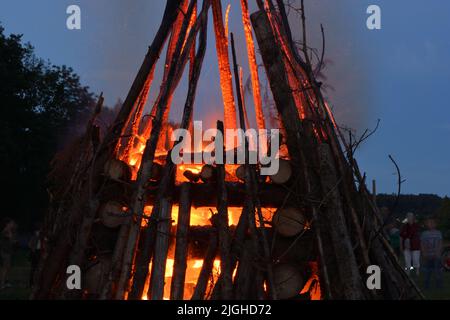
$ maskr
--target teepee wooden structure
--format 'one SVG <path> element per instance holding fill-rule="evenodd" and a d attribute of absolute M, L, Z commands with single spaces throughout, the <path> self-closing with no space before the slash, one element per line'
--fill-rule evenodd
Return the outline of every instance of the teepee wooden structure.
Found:
<path fill-rule="evenodd" d="M 306 44 L 306 31 L 303 23 L 303 47 L 296 47 L 282 0 L 256 0 L 259 10 L 250 15 L 247 0 L 240 1 L 248 57 L 237 57 L 233 37 L 228 35 L 228 10 L 224 14 L 221 0 L 168 0 L 161 24 L 116 119 L 104 137 L 100 137 L 95 120 L 101 111 L 102 97 L 80 143 L 79 153 L 72 157 L 67 183 L 54 200 L 46 220 L 47 249 L 42 256 L 32 297 L 36 299 L 299 299 L 420 299 L 421 293 L 400 266 L 382 231 L 383 220 L 353 156 L 353 147 L 343 136 L 323 95 Z M 210 11 L 213 19 L 224 111 L 223 122 L 217 121 L 217 131 L 239 127 L 246 130 L 248 125 L 239 60 L 248 59 L 257 129 L 266 129 L 260 78 L 262 69 L 257 66 L 257 53 L 261 56 L 287 149 L 280 171 L 268 181 L 259 175 L 259 166 L 247 162 L 230 173 L 228 165 L 203 165 L 189 170 L 173 163 L 170 156 L 174 146 L 164 140 L 173 128 L 167 123 L 173 95 L 188 64 L 189 82 L 180 128 L 191 130 L 196 92 L 207 46 L 207 26 Z M 163 80 L 156 101 L 147 115 L 145 109 L 156 65 L 166 46 Z M 82 272 L 82 289 L 70 290 L 66 285 L 68 265 L 78 265 Z M 373 264 L 381 268 L 381 289 L 367 288 L 367 268 Z M 305 22 L 303 7 L 301 13 Z"/>

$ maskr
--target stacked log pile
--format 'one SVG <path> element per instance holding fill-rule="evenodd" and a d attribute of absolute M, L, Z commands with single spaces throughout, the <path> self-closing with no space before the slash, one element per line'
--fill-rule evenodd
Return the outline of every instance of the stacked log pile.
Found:
<path fill-rule="evenodd" d="M 222 132 L 229 127 L 247 129 L 249 122 L 243 95 L 242 76 L 232 34 L 228 38 L 220 0 L 203 0 L 200 7 L 195 0 L 168 0 L 161 25 L 122 107 L 110 129 L 100 142 L 92 120 L 88 125 L 79 159 L 74 165 L 70 183 L 48 215 L 46 226 L 48 248 L 40 262 L 37 283 L 32 295 L 33 299 L 162 299 L 166 297 L 176 300 L 184 298 L 188 260 L 194 255 L 204 259 L 191 299 L 419 299 L 422 295 L 400 266 L 381 229 L 383 222 L 347 143 L 343 138 L 321 92 L 307 49 L 304 8 L 302 0 L 303 48 L 295 46 L 283 1 L 257 0 L 259 10 L 250 16 L 247 0 L 240 0 L 250 63 L 257 126 L 261 129 L 265 124 L 255 53 L 257 44 L 287 143 L 289 156 L 280 160 L 280 170 L 268 180 L 260 176 L 260 165 L 249 164 L 248 138 L 243 136 L 241 141 L 247 141 L 245 163 L 236 169 L 237 182 L 227 181 L 226 164 L 204 164 L 200 172 L 184 171 L 187 182 L 176 184 L 176 165 L 171 161 L 172 148 L 161 158 L 156 155 L 162 132 L 166 126 L 172 97 L 189 63 L 189 87 L 179 128 L 191 130 L 196 93 L 206 50 L 208 17 L 212 11 L 224 106 L 225 123 L 217 121 L 217 132 Z M 143 117 L 143 110 L 151 85 L 156 64 L 169 36 L 163 83 L 149 117 Z M 68 265 L 80 265 L 83 276 L 82 290 L 69 290 L 65 284 Z M 198 207 L 213 207 L 209 226 L 191 226 L 192 209 Z M 367 266 L 378 265 L 382 271 L 382 288 L 372 291 L 366 287 Z M 137 172 L 128 163 L 134 145 L 144 142 L 145 146 Z M 169 295 L 165 288 L 167 260 L 173 247 L 173 267 Z M 236 225 L 230 225 L 229 207 L 239 207 L 242 211 Z M 178 208 L 176 227 L 172 226 L 172 209 L 176 204 Z M 263 216 L 264 208 L 277 208 L 271 217 Z M 214 275 L 214 262 L 220 259 L 220 274 Z M 102 102 L 101 98 L 93 119 L 99 114 Z M 142 127 L 144 139 L 136 137 Z M 217 135 L 215 153 L 221 145 Z M 203 243 L 196 251 L 194 242 Z M 181 137 L 171 148 L 182 142 Z"/>

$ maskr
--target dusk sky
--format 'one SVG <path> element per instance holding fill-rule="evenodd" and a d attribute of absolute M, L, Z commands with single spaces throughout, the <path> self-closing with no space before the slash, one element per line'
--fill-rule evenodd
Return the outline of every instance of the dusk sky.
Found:
<path fill-rule="evenodd" d="M 377 179 L 378 192 L 393 193 L 396 189 L 395 169 L 388 157 L 389 153 L 396 159 L 406 180 L 402 193 L 433 193 L 450 196 L 450 1 L 438 0 L 306 0 L 309 36 L 313 47 L 320 48 L 320 24 L 324 24 L 327 46 L 326 55 L 327 65 L 325 82 L 330 88 L 325 92 L 340 124 L 353 128 L 359 133 L 376 125 L 377 119 L 381 119 L 380 129 L 358 151 L 357 156 L 361 169 L 367 173 L 369 179 Z M 119 98 L 124 99 L 160 23 L 165 1 L 126 0 L 0 0 L 0 22 L 8 33 L 19 33 L 35 47 L 37 56 L 46 59 L 57 65 L 65 64 L 73 68 L 81 77 L 81 81 L 97 94 L 103 91 L 108 105 L 113 105 Z M 213 123 L 220 117 L 221 97 L 214 39 L 209 31 L 208 47 L 198 92 L 195 119 Z M 230 31 L 234 32 L 237 43 L 238 58 L 248 76 L 246 52 L 240 16 L 239 0 L 222 0 L 224 8 L 231 2 Z M 80 5 L 82 13 L 82 30 L 71 31 L 66 28 L 66 8 L 72 4 Z M 382 11 L 382 30 L 369 31 L 366 26 L 366 9 L 371 4 L 378 4 Z M 174 96 L 171 118 L 179 120 L 187 87 L 185 78 Z M 157 94 L 162 73 L 160 63 L 156 72 L 149 105 Z M 299 18 L 291 13 L 295 38 L 300 38 Z M 255 1 L 249 0 L 252 13 L 256 8 Z"/>

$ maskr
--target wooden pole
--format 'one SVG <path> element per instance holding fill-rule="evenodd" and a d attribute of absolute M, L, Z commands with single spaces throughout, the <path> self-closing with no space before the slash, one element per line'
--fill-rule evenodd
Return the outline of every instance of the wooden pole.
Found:
<path fill-rule="evenodd" d="M 134 262 L 137 246 L 139 242 L 139 236 L 143 211 L 145 204 L 145 197 L 148 181 L 151 177 L 152 168 L 156 149 L 162 127 L 162 122 L 167 102 L 174 87 L 178 86 L 179 80 L 175 76 L 181 73 L 179 69 L 184 69 L 189 53 L 190 48 L 200 25 L 196 22 L 197 27 L 192 29 L 185 45 L 184 43 L 184 37 L 180 36 L 178 41 L 169 72 L 167 85 L 162 87 L 163 93 L 162 98 L 158 107 L 156 116 L 153 120 L 153 129 L 149 140 L 147 141 L 137 179 L 136 186 L 136 190 L 132 200 L 131 211 L 135 218 L 130 228 L 130 232 L 127 245 L 125 250 L 122 271 L 119 281 L 118 288 L 116 295 L 118 299 L 123 298 L 126 290 L 128 290 L 128 283 L 132 266 Z M 180 35 L 184 35 L 187 31 L 192 13 L 195 5 L 195 0 L 191 0 L 188 11 L 185 17 Z M 182 53 L 183 46 L 186 50 Z"/>
<path fill-rule="evenodd" d="M 217 254 L 218 245 L 218 241 L 217 230 L 214 230 L 210 236 L 210 240 L 204 260 L 202 266 L 196 286 L 193 293 L 192 300 L 203 300 L 205 297 L 207 286 L 211 277 L 215 259 Z"/>
<path fill-rule="evenodd" d="M 218 197 L 217 202 L 218 220 L 219 251 L 221 260 L 221 274 L 222 278 L 221 287 L 221 299 L 228 300 L 232 298 L 232 273 L 230 255 L 231 243 L 229 231 L 228 216 L 227 193 L 225 182 L 225 165 L 223 164 L 217 164 L 217 179 Z M 224 127 L 222 121 L 217 121 L 217 130 L 221 133 L 222 139 L 224 136 Z M 224 154 L 224 140 L 216 139 L 216 150 L 222 147 L 222 154 Z"/>
<path fill-rule="evenodd" d="M 148 79 L 153 77 L 154 70 L 160 54 L 172 28 L 173 24 L 177 17 L 179 12 L 178 9 L 182 0 L 168 0 L 166 6 L 160 27 L 149 49 L 133 83 L 125 100 L 111 128 L 107 133 L 102 142 L 100 148 L 100 152 L 103 152 L 105 161 L 113 157 L 113 153 L 120 138 L 123 133 L 124 127 L 132 116 L 132 110 Z M 99 161 L 99 166 L 102 167 L 104 162 Z"/>
<path fill-rule="evenodd" d="M 173 300 L 183 300 L 185 279 L 187 265 L 188 243 L 191 207 L 190 183 L 182 183 L 180 191 L 179 208 L 176 239 L 174 266 L 171 288 L 170 299 Z"/>
<path fill-rule="evenodd" d="M 157 221 L 156 237 L 155 242 L 155 250 L 152 264 L 152 268 L 149 291 L 147 296 L 152 300 L 162 300 L 164 296 L 165 275 L 170 236 L 171 218 L 172 205 L 169 199 L 164 198 L 160 203 L 160 221 Z"/>

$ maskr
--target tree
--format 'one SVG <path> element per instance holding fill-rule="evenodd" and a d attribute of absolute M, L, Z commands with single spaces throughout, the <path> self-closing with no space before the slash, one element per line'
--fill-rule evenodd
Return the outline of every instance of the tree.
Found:
<path fill-rule="evenodd" d="M 95 98 L 88 88 L 81 85 L 78 77 L 71 68 L 64 66 L 56 66 L 37 58 L 31 45 L 22 43 L 22 36 L 13 34 L 8 36 L 4 35 L 4 29 L 0 24 L 0 99 L 1 103 L 0 134 L 0 164 L 2 171 L 0 181 L 5 191 L 2 192 L 2 215 L 14 218 L 26 229 L 32 227 L 34 223 L 41 218 L 48 202 L 48 196 L 46 190 L 46 177 L 51 159 L 60 146 L 67 141 L 68 137 L 77 135 L 81 124 L 85 122 L 95 104 Z"/>
<path fill-rule="evenodd" d="M 440 207 L 437 211 L 437 215 L 439 226 L 443 233 L 446 238 L 450 238 L 450 198 L 448 197 L 444 197 L 442 203 Z"/>

